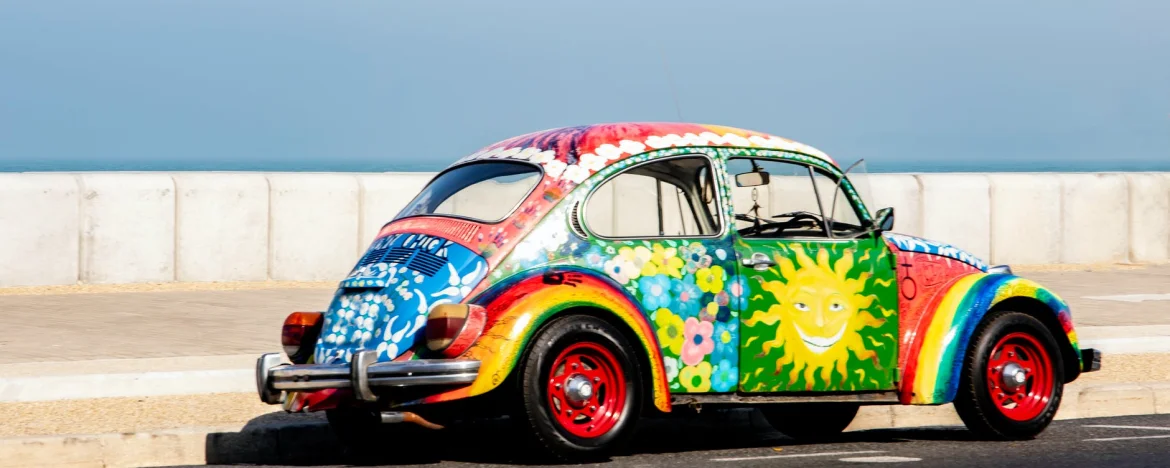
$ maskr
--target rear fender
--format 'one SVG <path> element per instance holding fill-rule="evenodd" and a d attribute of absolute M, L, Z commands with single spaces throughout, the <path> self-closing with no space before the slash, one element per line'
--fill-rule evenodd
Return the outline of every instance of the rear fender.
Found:
<path fill-rule="evenodd" d="M 987 313 L 1005 301 L 1023 299 L 1045 305 L 1039 310 L 1021 310 L 1020 312 L 1052 314 L 1048 317 L 1038 316 L 1042 322 L 1051 322 L 1053 318 L 1059 323 L 1062 333 L 1055 336 L 1062 349 L 1062 358 L 1066 361 L 1073 359 L 1079 370 L 1080 358 L 1079 345 L 1068 306 L 1054 293 L 1032 281 L 1012 275 L 972 273 L 957 279 L 933 301 L 934 307 L 927 311 L 916 326 L 916 332 L 906 354 L 899 398 L 903 404 L 934 405 L 953 401 L 957 392 L 962 367 L 972 335 Z M 1069 348 L 1073 356 L 1066 355 Z"/>
<path fill-rule="evenodd" d="M 472 301 L 486 308 L 488 318 L 483 334 L 460 359 L 475 359 L 481 361 L 479 377 L 469 386 L 426 398 L 423 403 L 447 401 L 483 394 L 499 386 L 515 369 L 530 341 L 543 324 L 560 313 L 568 310 L 585 308 L 608 312 L 614 318 L 627 326 L 642 347 L 651 371 L 654 406 L 663 412 L 670 412 L 670 396 L 661 351 L 654 332 L 646 316 L 633 298 L 609 278 L 587 269 L 569 266 L 558 266 L 525 271 L 498 283 Z"/>

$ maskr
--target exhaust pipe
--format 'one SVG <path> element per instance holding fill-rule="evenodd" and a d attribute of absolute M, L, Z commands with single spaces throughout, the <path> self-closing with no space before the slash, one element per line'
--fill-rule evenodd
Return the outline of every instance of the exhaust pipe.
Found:
<path fill-rule="evenodd" d="M 380 418 L 382 423 L 403 423 L 403 422 L 416 424 L 427 429 L 436 430 L 444 429 L 444 426 L 433 423 L 418 415 L 412 412 L 380 412 Z"/>

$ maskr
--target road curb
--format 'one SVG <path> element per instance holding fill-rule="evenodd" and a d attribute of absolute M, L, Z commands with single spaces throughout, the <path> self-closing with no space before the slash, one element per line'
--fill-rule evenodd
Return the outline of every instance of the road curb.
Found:
<path fill-rule="evenodd" d="M 241 427 L 191 428 L 137 433 L 0 438 L 0 468 L 41 466 L 106 467 L 223 464 L 248 464 L 277 463 L 308 464 L 334 460 L 341 454 L 337 442 L 325 423 L 272 423 L 254 422 Z M 1079 387 L 1075 383 L 1067 386 L 1061 408 L 1057 415 L 1058 420 L 1098 417 L 1170 413 L 1170 382 L 1107 384 Z M 864 406 L 847 431 L 875 429 L 950 426 L 962 425 L 950 404 L 937 406 Z M 758 428 L 767 426 L 758 412 L 739 411 L 728 414 L 732 423 Z"/>

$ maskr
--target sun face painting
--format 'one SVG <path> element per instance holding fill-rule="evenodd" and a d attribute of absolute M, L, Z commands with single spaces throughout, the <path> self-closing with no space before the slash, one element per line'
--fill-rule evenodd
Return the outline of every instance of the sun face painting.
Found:
<path fill-rule="evenodd" d="M 879 294 L 892 285 L 892 278 L 872 278 L 871 262 L 859 262 L 854 249 L 843 249 L 837 253 L 826 247 L 812 246 L 807 253 L 804 245 L 792 244 L 773 253 L 778 274 L 775 280 L 757 276 L 752 286 L 760 291 L 753 302 L 754 307 L 744 325 L 760 338 L 745 352 L 760 361 L 755 376 L 760 377 L 760 383 L 770 380 L 781 389 L 805 391 L 872 387 L 881 381 L 867 381 L 881 376 L 889 361 L 886 357 L 895 345 L 893 332 L 888 326 L 896 327 L 893 310 L 883 308 Z M 867 363 L 864 367 L 850 364 L 850 359 Z M 863 259 L 869 260 L 870 251 L 861 253 Z"/>

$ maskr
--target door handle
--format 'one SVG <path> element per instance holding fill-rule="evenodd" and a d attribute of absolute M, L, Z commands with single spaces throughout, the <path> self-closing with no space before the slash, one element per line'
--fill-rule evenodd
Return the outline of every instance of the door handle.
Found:
<path fill-rule="evenodd" d="M 743 259 L 742 264 L 747 267 L 751 267 L 757 271 L 765 271 L 777 264 L 773 261 L 764 253 L 757 252 L 752 254 L 750 258 Z"/>

